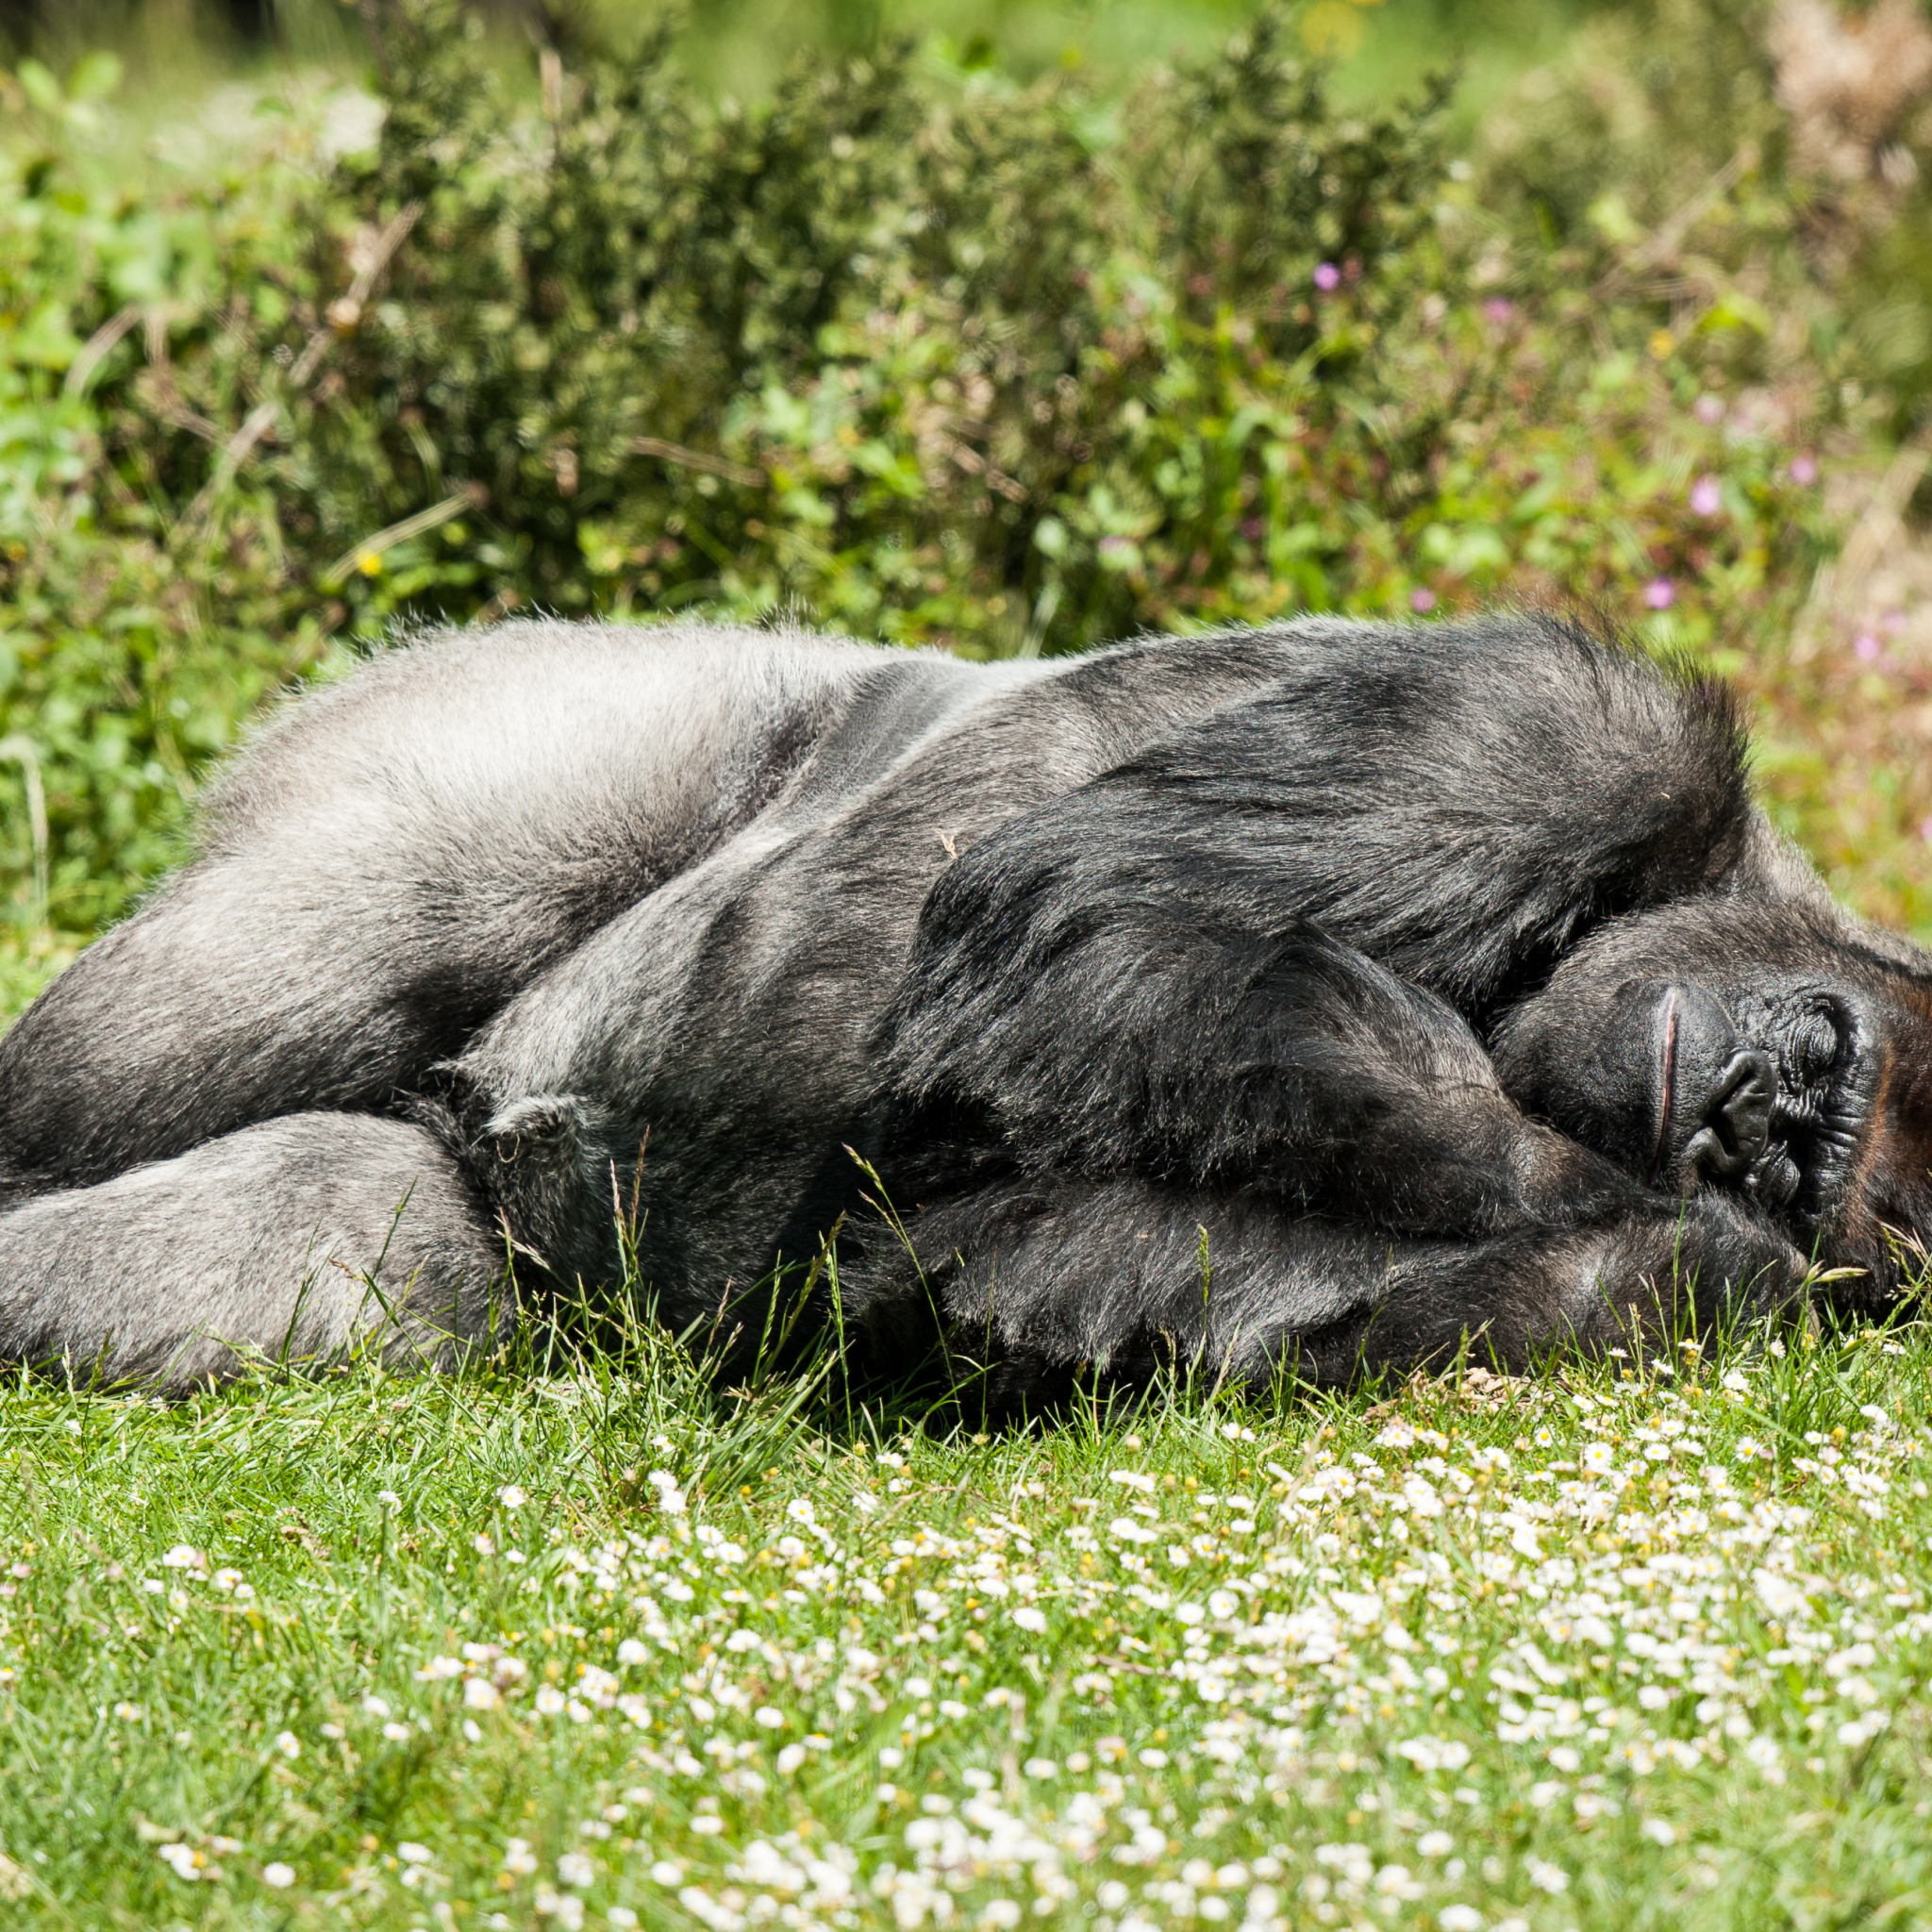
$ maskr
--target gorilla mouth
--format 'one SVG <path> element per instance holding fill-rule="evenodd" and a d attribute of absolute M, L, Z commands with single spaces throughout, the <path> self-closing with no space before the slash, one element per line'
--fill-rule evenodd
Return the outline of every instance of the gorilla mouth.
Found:
<path fill-rule="evenodd" d="M 1678 1031 L 1678 996 L 1676 988 L 1673 986 L 1666 991 L 1662 1022 L 1661 1061 L 1658 1083 L 1660 1101 L 1658 1129 L 1651 1165 L 1649 1183 L 1653 1188 L 1661 1188 L 1670 1151 L 1670 1141 L 1675 1094 Z"/>
<path fill-rule="evenodd" d="M 1849 1191 L 1855 1172 L 1863 1119 L 1862 1110 L 1833 1105 L 1815 1116 L 1780 1112 L 1777 1124 L 1783 1129 L 1783 1141 L 1770 1150 L 1790 1172 L 1790 1183 L 1782 1203 L 1761 1196 L 1768 1207 L 1788 1207 L 1794 1219 L 1809 1232 L 1821 1224 Z"/>
<path fill-rule="evenodd" d="M 1648 1174 L 1652 1187 L 1716 1185 L 1735 1188 L 1762 1210 L 1810 1235 L 1830 1219 L 1853 1187 L 1876 1098 L 1874 1059 L 1856 1026 L 1834 1080 L 1795 1090 L 1780 1073 L 1781 1057 L 1746 1045 L 1723 1006 L 1697 988 L 1665 987 L 1656 1012 L 1657 1124 Z"/>
<path fill-rule="evenodd" d="M 1880 1078 L 1872 1055 L 1856 1045 L 1845 1057 L 1842 1075 L 1824 1090 L 1794 1096 L 1781 1090 L 1772 1116 L 1772 1140 L 1746 1186 L 1765 1208 L 1785 1214 L 1801 1236 L 1813 1237 L 1840 1218 L 1858 1185 L 1869 1127 L 1878 1112 Z"/>
<path fill-rule="evenodd" d="M 1672 1125 L 1677 1110 L 1677 987 L 1663 989 L 1663 1010 L 1657 1030 L 1661 1036 L 1657 1057 L 1657 1093 L 1662 1096 L 1657 1105 L 1657 1141 L 1650 1158 L 1650 1185 L 1661 1190 L 1672 1157 Z"/>

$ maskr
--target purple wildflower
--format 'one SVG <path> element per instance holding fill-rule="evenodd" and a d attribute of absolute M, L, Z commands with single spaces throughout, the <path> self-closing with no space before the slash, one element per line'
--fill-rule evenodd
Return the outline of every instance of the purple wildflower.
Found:
<path fill-rule="evenodd" d="M 1676 589 L 1673 580 L 1667 576 L 1657 576 L 1647 585 L 1643 593 L 1646 606 L 1653 610 L 1661 611 L 1671 608 L 1676 600 Z"/>
<path fill-rule="evenodd" d="M 1484 313 L 1488 321 L 1497 326 L 1506 325 L 1515 318 L 1515 305 L 1505 297 L 1492 297 L 1484 303 Z"/>
<path fill-rule="evenodd" d="M 1869 664 L 1875 662 L 1882 654 L 1882 645 L 1879 639 L 1868 631 L 1861 631 L 1854 638 L 1853 648 L 1854 654 L 1860 663 Z"/>
<path fill-rule="evenodd" d="M 1324 261 L 1315 268 L 1312 278 L 1317 289 L 1324 292 L 1332 291 L 1340 283 L 1341 276 L 1340 269 L 1331 262 Z"/>
<path fill-rule="evenodd" d="M 1425 614 L 1435 608 L 1438 600 L 1433 591 L 1424 587 L 1413 590 L 1410 593 L 1409 600 L 1412 609 L 1419 614 Z"/>
<path fill-rule="evenodd" d="M 1802 487 L 1807 487 L 1816 481 L 1818 475 L 1818 466 L 1814 458 L 1808 453 L 1800 453 L 1790 464 L 1789 473 L 1791 480 Z"/>
<path fill-rule="evenodd" d="M 1698 420 L 1707 426 L 1714 426 L 1724 419 L 1726 407 L 1724 400 L 1720 396 L 1707 392 L 1699 396 L 1693 405 L 1693 412 Z"/>
<path fill-rule="evenodd" d="M 1707 518 L 1716 516 L 1722 508 L 1722 495 L 1720 483 L 1715 475 L 1707 474 L 1699 477 L 1690 490 L 1689 500 L 1690 508 L 1698 516 Z"/>

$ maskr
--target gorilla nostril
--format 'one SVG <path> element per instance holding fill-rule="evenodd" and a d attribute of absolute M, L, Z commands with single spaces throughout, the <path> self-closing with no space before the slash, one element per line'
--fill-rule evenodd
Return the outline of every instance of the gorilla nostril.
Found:
<path fill-rule="evenodd" d="M 1765 1151 L 1769 1139 L 1775 1081 L 1770 1058 L 1761 1052 L 1749 1049 L 1738 1052 L 1726 1065 L 1702 1110 L 1704 1124 L 1693 1134 L 1684 1151 L 1687 1167 L 1706 1178 L 1736 1178 L 1744 1174 Z"/>

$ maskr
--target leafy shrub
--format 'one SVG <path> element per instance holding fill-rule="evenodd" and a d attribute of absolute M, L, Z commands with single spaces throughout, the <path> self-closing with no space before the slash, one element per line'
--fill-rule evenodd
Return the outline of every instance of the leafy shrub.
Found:
<path fill-rule="evenodd" d="M 1183 627 L 1315 609 L 1417 613 L 1502 594 L 1582 598 L 1637 622 L 1650 641 L 1749 667 L 1752 628 L 1790 608 L 1825 535 L 1799 455 L 1813 425 L 1762 397 L 1771 320 L 1724 265 L 1692 319 L 1629 272 L 1648 233 L 1636 212 L 1539 253 L 1479 193 L 1441 134 L 1443 90 L 1375 114 L 1340 111 L 1279 15 L 1267 15 L 1196 70 L 1147 73 L 1124 99 L 1095 98 L 1064 74 L 1027 87 L 912 48 L 802 60 L 767 108 L 713 106 L 677 75 L 661 36 L 626 59 L 544 60 L 533 103 L 440 0 L 402 15 L 384 55 L 378 142 L 325 167 L 297 137 L 229 177 L 142 191 L 103 184 L 75 144 L 73 96 L 40 83 L 35 139 L 0 162 L 0 434 L 8 480 L 0 498 L 0 740 L 25 739 L 48 794 L 53 924 L 78 937 L 113 914 L 169 855 L 194 776 L 274 685 L 314 665 L 337 633 L 373 640 L 398 618 L 495 616 L 520 607 L 640 617 L 700 607 L 754 618 L 787 609 L 863 635 L 986 655 L 1069 649 L 1148 625 Z M 0 854 L 36 926 L 26 812 Z M 1741 176 L 1711 203 L 1714 225 L 1743 223 L 1764 182 Z"/>
<path fill-rule="evenodd" d="M 279 253 L 289 175 L 213 180 L 167 197 L 94 185 L 73 165 L 73 138 L 114 76 L 112 62 L 84 61 L 65 92 L 29 64 L 38 139 L 0 152 L 0 745 L 11 791 L 0 842 L 0 866 L 21 888 L 11 972 L 27 947 L 26 984 L 71 951 L 73 941 L 125 909 L 130 894 L 176 853 L 176 828 L 199 771 L 263 696 L 315 658 L 322 626 L 289 573 L 274 503 L 253 479 L 225 487 L 219 521 L 190 510 L 209 443 L 245 404 L 246 357 L 238 347 L 246 288 L 271 311 L 277 296 L 261 271 Z M 44 790 L 49 849 L 37 854 L 40 813 L 21 808 Z M 189 405 L 174 377 L 178 357 L 191 368 L 199 407 Z"/>

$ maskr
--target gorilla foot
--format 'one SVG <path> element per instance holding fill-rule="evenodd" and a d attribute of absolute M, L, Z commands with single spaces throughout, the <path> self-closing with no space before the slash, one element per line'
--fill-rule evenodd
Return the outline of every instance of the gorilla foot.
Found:
<path fill-rule="evenodd" d="M 314 1361 L 367 1346 L 399 1365 L 449 1366 L 462 1346 L 487 1338 L 507 1279 L 502 1250 L 483 1204 L 440 1142 L 423 1127 L 368 1116 L 311 1112 L 262 1124 L 92 1187 L 42 1195 L 0 1218 L 0 1360 L 68 1364 L 71 1373 L 154 1383 L 169 1392 L 238 1373 L 248 1360 Z"/>

